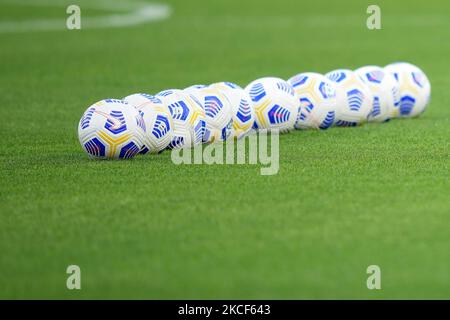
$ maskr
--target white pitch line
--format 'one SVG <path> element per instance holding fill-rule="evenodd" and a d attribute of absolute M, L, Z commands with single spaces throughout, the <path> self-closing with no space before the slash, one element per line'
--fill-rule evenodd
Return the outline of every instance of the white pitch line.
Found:
<path fill-rule="evenodd" d="M 156 4 L 137 2 L 112 2 L 108 3 L 104 1 L 93 1 L 79 4 L 81 11 L 81 29 L 102 28 L 113 28 L 130 26 L 167 19 L 171 15 L 171 10 L 169 6 L 165 4 Z M 61 18 L 43 19 L 16 21 L 4 21 L 0 22 L 0 33 L 18 33 L 39 31 L 66 30 L 66 20 L 69 15 L 62 11 Z M 83 8 L 92 8 L 113 11 L 118 11 L 118 13 L 95 17 L 87 17 L 83 16 Z M 36 6 L 66 6 L 65 4 L 54 2 L 45 1 L 40 0 L 32 3 L 24 1 L 15 1 L 10 3 L 15 5 Z"/>

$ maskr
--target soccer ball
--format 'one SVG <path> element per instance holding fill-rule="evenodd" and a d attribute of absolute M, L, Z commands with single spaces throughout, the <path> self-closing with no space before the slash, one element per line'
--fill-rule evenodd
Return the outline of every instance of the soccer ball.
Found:
<path fill-rule="evenodd" d="M 168 108 L 172 117 L 173 125 L 173 137 L 168 146 L 169 149 L 191 147 L 202 143 L 205 127 L 205 113 L 201 106 L 195 98 L 182 90 L 176 89 L 162 91 L 155 96 L 160 98 Z"/>
<path fill-rule="evenodd" d="M 327 78 L 335 83 L 337 102 L 337 108 L 335 122 L 335 126 L 355 126 L 367 121 L 369 115 L 372 110 L 373 96 L 369 88 L 357 74 L 350 70 L 344 69 L 339 69 L 330 72 L 325 75 Z"/>
<path fill-rule="evenodd" d="M 80 144 L 90 157 L 102 159 L 121 159 L 132 158 L 142 149 L 145 139 L 145 124 L 143 118 L 133 106 L 121 100 L 115 99 L 106 99 L 98 102 L 90 106 L 85 112 L 80 120 L 78 128 L 78 133 Z"/>
<path fill-rule="evenodd" d="M 158 97 L 143 93 L 139 93 L 137 94 L 133 94 L 123 98 L 124 101 L 134 106 L 139 112 L 143 118 L 147 130 L 144 145 L 141 151 L 142 154 L 151 153 L 158 153 L 164 150 L 172 140 L 173 136 L 173 127 L 172 118 L 168 109 Z"/>
<path fill-rule="evenodd" d="M 376 66 L 365 66 L 354 71 L 358 74 L 369 87 L 373 96 L 373 108 L 368 119 L 369 122 L 382 122 L 387 121 L 392 118 L 397 117 L 400 98 L 399 89 L 399 84 L 393 75 L 384 71 L 383 68 Z"/>
<path fill-rule="evenodd" d="M 282 79 L 273 77 L 266 77 L 254 81 L 247 85 L 245 90 L 250 96 L 255 114 L 255 123 L 254 127 L 257 129 L 277 129 L 281 132 L 287 132 L 293 129 L 299 113 L 300 105 L 299 101 L 291 85 Z"/>
<path fill-rule="evenodd" d="M 198 84 L 197 85 L 193 85 L 186 88 L 183 90 L 189 91 L 193 91 L 203 89 L 208 87 L 208 85 Z"/>
<path fill-rule="evenodd" d="M 424 112 L 430 100 L 431 90 L 430 82 L 424 72 L 416 66 L 405 62 L 400 62 L 391 64 L 385 67 L 384 70 L 390 73 L 392 73 L 399 83 L 400 87 L 400 102 L 399 113 L 400 117 L 414 117 L 419 115 Z"/>
<path fill-rule="evenodd" d="M 208 143 L 225 140 L 230 136 L 232 125 L 232 114 L 230 101 L 219 91 L 213 87 L 197 85 L 185 89 L 185 91 L 193 96 L 200 104 L 205 112 L 206 128 L 203 138 L 203 142 Z"/>
<path fill-rule="evenodd" d="M 211 87 L 215 88 L 227 97 L 231 104 L 232 114 L 232 128 L 231 133 L 229 137 L 239 139 L 247 134 L 251 130 L 255 120 L 254 110 L 251 106 L 251 101 L 249 95 L 239 86 L 233 83 L 227 82 L 219 82 L 211 85 Z"/>
<path fill-rule="evenodd" d="M 311 128 L 320 129 L 326 129 L 333 125 L 337 104 L 336 91 L 334 87 L 334 83 L 321 74 L 309 72 L 299 74 L 289 79 L 288 81 L 294 89 L 300 100 L 300 111 L 299 116 L 295 125 L 295 129 L 307 129 Z"/>

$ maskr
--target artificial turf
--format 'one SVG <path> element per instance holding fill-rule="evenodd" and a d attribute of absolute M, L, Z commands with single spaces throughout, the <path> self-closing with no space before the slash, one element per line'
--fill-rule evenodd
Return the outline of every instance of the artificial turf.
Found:
<path fill-rule="evenodd" d="M 0 298 L 250 298 L 296 299 L 301 298 L 450 298 L 449 102 L 450 96 L 450 26 L 450 3 L 445 1 L 376 1 L 382 11 L 382 30 L 368 30 L 366 25 L 368 1 L 230 1 L 171 0 L 172 16 L 167 20 L 125 28 L 0 33 L 0 92 L 2 128 L 0 203 Z M 155 156 L 140 156 L 130 161 L 95 161 L 88 159 L 77 141 L 78 120 L 89 105 L 104 98 L 119 98 L 135 92 L 155 93 L 163 89 L 227 80 L 243 85 L 259 77 L 272 75 L 286 78 L 303 71 L 325 72 L 342 67 L 354 69 L 367 64 L 384 65 L 402 59 L 422 67 L 432 83 L 432 99 L 428 109 L 420 118 L 323 131 L 297 131 L 280 137 L 280 172 L 275 176 L 260 176 L 260 165 L 173 165 L 168 152 Z M 33 6 L 0 1 L 1 21 L 18 19 L 54 17 L 57 9 L 65 20 L 65 6 Z M 382 290 L 366 289 L 366 267 L 373 264 L 382 267 Z M 70 263 L 81 266 L 82 290 L 66 289 L 66 268 Z"/>

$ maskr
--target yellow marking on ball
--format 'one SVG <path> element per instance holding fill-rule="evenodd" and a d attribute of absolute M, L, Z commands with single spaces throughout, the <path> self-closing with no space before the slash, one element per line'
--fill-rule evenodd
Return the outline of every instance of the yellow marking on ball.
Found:
<path fill-rule="evenodd" d="M 295 90 L 298 95 L 303 94 L 308 94 L 312 96 L 312 98 L 318 101 L 320 100 L 320 98 L 316 93 L 314 89 L 315 86 L 317 82 L 317 79 L 311 79 L 311 81 L 305 86 L 301 88 Z"/>
<path fill-rule="evenodd" d="M 97 134 L 110 146 L 110 151 L 108 157 L 112 158 L 115 154 L 116 152 L 117 146 L 126 141 L 131 137 L 131 134 L 126 134 L 120 137 L 115 139 L 113 138 L 103 131 L 101 131 Z"/>
<path fill-rule="evenodd" d="M 267 107 L 270 103 L 270 101 L 266 101 L 257 106 L 255 106 L 255 112 L 258 119 L 261 127 L 266 128 L 267 128 L 267 124 L 265 119 L 263 113 Z"/>
<path fill-rule="evenodd" d="M 404 91 L 415 93 L 413 94 L 419 95 L 419 90 L 408 81 L 405 82 L 404 81 L 400 89 L 401 92 L 406 92 Z"/>

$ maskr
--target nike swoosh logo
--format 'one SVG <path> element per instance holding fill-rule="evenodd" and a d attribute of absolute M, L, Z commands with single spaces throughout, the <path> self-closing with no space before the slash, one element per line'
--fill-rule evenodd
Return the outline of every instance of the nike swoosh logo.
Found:
<path fill-rule="evenodd" d="M 122 123 L 117 119 L 113 117 L 109 114 L 102 111 L 100 111 L 96 110 L 95 112 L 103 116 L 108 120 L 112 122 L 113 125 L 112 125 L 110 129 L 112 130 L 116 130 L 120 128 L 122 125 Z"/>

